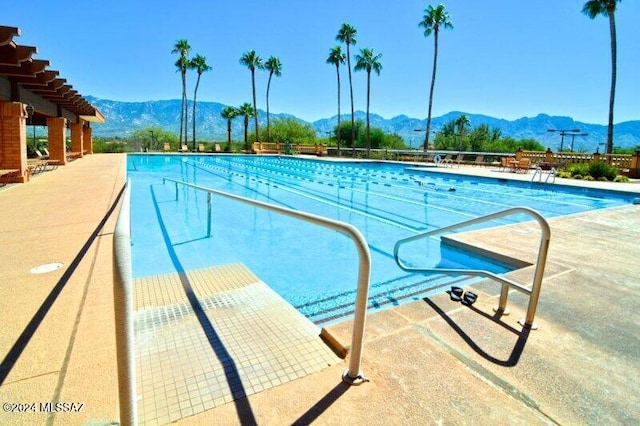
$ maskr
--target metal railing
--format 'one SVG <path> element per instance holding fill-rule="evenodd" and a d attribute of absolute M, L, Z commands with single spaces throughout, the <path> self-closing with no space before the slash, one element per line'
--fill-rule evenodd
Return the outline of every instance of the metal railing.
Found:
<path fill-rule="evenodd" d="M 215 195 L 288 216 L 331 229 L 349 236 L 355 244 L 359 257 L 359 268 L 357 292 L 355 304 L 354 324 L 353 329 L 349 368 L 343 374 L 343 380 L 347 383 L 355 385 L 368 381 L 360 370 L 367 308 L 371 263 L 371 257 L 367 242 L 359 230 L 350 224 L 287 208 L 255 200 L 170 178 L 164 177 L 162 183 L 171 182 L 175 183 L 175 189 L 176 202 L 178 198 L 178 184 L 208 193 L 208 202 L 207 235 L 211 237 L 211 211 L 212 195 Z"/>
<path fill-rule="evenodd" d="M 423 233 L 400 240 L 394 245 L 394 258 L 399 267 L 408 272 L 436 272 L 446 274 L 481 276 L 495 280 L 502 284 L 501 292 L 497 311 L 505 314 L 509 287 L 513 288 L 529 296 L 529 303 L 525 319 L 521 325 L 528 328 L 535 328 L 534 319 L 540 292 L 546 261 L 550 239 L 550 228 L 546 220 L 535 210 L 525 207 L 515 207 L 509 209 Z M 435 267 L 429 268 L 415 268 L 407 266 L 400 260 L 399 255 L 400 246 L 407 243 L 457 229 L 507 216 L 522 213 L 533 217 L 541 227 L 541 238 L 533 281 L 531 288 L 525 286 L 512 280 L 489 271 L 468 269 L 440 268 Z"/>
<path fill-rule="evenodd" d="M 535 182 L 537 176 L 538 180 L 538 183 L 543 183 L 542 174 L 543 176 L 543 169 L 539 166 L 537 166 L 531 180 L 531 182 Z M 550 183 L 554 183 L 556 178 L 556 171 L 555 167 L 551 167 L 548 171 L 546 178 L 544 180 L 544 184 L 549 183 L 549 179 L 552 178 Z"/>
<path fill-rule="evenodd" d="M 118 216 L 113 238 L 113 248 L 114 276 L 113 280 L 114 300 L 114 312 L 116 331 L 116 342 L 120 411 L 120 420 L 122 425 L 137 425 L 136 379 L 135 368 L 134 333 L 132 271 L 131 258 L 130 203 L 130 182 L 127 182 L 120 212 Z"/>

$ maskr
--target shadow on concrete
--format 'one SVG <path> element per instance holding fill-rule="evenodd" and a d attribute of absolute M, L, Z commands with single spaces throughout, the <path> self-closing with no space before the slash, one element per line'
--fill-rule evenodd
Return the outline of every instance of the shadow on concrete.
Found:
<path fill-rule="evenodd" d="M 531 329 L 525 327 L 520 331 L 502 322 L 500 314 L 490 315 L 477 309 L 471 305 L 467 305 L 468 308 L 485 318 L 490 320 L 518 336 L 518 337 L 509 357 L 505 360 L 499 359 L 489 354 L 474 341 L 450 316 L 430 299 L 424 297 L 424 300 L 475 352 L 484 358 L 493 363 L 501 366 L 510 367 L 517 365 L 529 336 Z"/>
<path fill-rule="evenodd" d="M 0 385 L 2 385 L 17 361 L 53 305 L 93 243 L 116 208 L 124 192 L 125 186 L 123 186 L 112 204 L 98 225 L 81 248 L 64 273 L 60 278 L 34 315 L 14 344 L 8 352 L 0 364 Z"/>
<path fill-rule="evenodd" d="M 223 367 L 224 374 L 228 384 L 232 392 L 237 413 L 242 425 L 253 425 L 257 424 L 256 420 L 234 360 L 219 337 L 205 311 L 198 299 L 180 262 L 170 238 L 159 208 L 153 188 L 151 188 L 151 194 L 162 235 L 170 257 L 173 264 L 178 274 L 184 290 L 192 309 L 195 314 L 210 345 Z"/>
<path fill-rule="evenodd" d="M 322 414 L 345 393 L 351 386 L 341 381 L 322 398 L 301 416 L 291 424 L 297 426 L 308 425 L 315 421 Z"/>

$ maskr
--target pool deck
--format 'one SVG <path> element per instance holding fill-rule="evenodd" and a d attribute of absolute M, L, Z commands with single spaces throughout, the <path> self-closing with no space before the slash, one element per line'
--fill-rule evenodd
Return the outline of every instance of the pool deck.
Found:
<path fill-rule="evenodd" d="M 499 293 L 499 285 L 487 281 L 473 287 L 479 300 L 470 307 L 453 301 L 445 294 L 368 315 L 362 369 L 371 382 L 351 388 L 340 381 L 346 360 L 255 393 L 237 403 L 225 403 L 177 421 L 186 424 L 309 424 L 341 424 L 509 423 L 514 424 L 640 424 L 640 261 L 640 204 L 627 206 L 551 219 L 551 245 L 536 318 L 537 330 L 523 330 L 516 321 L 522 318 L 528 302 L 523 294 L 510 292 L 508 307 L 512 314 L 498 318 L 493 312 Z M 119 416 L 115 350 L 112 278 L 112 236 L 126 171 L 123 155 L 91 155 L 35 177 L 30 183 L 0 188 L 0 274 L 0 403 L 0 424 L 95 424 L 117 422 Z M 532 263 L 537 254 L 539 232 L 535 222 L 466 233 L 460 239 L 479 248 Z M 437 168 L 439 172 L 529 180 L 532 175 L 501 172 L 490 167 Z M 558 179 L 557 183 L 640 192 L 640 183 L 619 184 Z M 351 320 L 327 328 L 340 343 L 350 344 Z M 527 267 L 507 274 L 515 280 L 530 284 L 534 267 Z M 30 274 L 31 267 L 60 261 L 64 267 L 44 274 Z M 45 412 L 50 401 L 69 403 L 65 412 Z M 81 412 L 73 412 L 70 403 L 83 403 Z M 5 412 L 7 407 L 28 412 Z M 163 423 L 160 418 L 147 423 Z"/>

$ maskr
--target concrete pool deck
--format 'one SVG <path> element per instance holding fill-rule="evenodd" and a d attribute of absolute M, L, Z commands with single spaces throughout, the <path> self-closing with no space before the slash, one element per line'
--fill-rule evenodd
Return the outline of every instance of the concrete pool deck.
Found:
<path fill-rule="evenodd" d="M 178 421 L 185 424 L 241 424 L 252 418 L 259 424 L 318 424 L 461 423 L 487 423 L 634 424 L 640 422 L 640 337 L 640 204 L 551 219 L 551 246 L 536 319 L 541 329 L 523 332 L 517 323 L 526 308 L 527 299 L 518 293 L 510 293 L 511 315 L 496 319 L 491 308 L 496 304 L 499 286 L 489 281 L 473 287 L 480 297 L 471 308 L 452 301 L 445 294 L 368 315 L 362 369 L 371 382 L 353 388 L 340 381 L 345 362 L 248 396 L 242 404 L 229 403 Z M 76 424 L 117 422 L 119 414 L 117 388 L 112 288 L 112 234 L 118 209 L 117 201 L 127 173 L 122 155 L 92 155 L 36 177 L 30 183 L 0 189 L 0 242 L 2 246 L 0 292 L 0 402 L 24 413 L 0 411 L 0 424 Z M 463 241 L 491 251 L 530 261 L 535 258 L 539 237 L 537 226 L 525 224 L 463 234 Z M 532 176 L 506 173 L 487 168 L 462 166 L 437 171 L 512 179 L 530 180 Z M 640 193 L 640 185 L 558 180 L 560 184 L 620 189 Z M 350 344 L 351 320 L 329 327 L 329 332 L 345 345 Z M 47 412 L 46 402 L 83 403 L 81 411 Z M 54 262 L 64 263 L 61 269 L 34 276 L 29 269 Z M 531 266 L 508 274 L 523 283 L 531 282 Z"/>

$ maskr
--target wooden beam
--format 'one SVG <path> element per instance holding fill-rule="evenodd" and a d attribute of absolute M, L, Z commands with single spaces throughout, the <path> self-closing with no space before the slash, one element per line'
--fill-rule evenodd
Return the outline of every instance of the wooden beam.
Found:
<path fill-rule="evenodd" d="M 8 44 L 0 47 L 0 65 L 19 66 L 21 62 L 29 60 L 33 54 L 37 53 L 37 47 L 14 45 L 16 44 L 12 42 Z"/>
<path fill-rule="evenodd" d="M 20 36 L 20 32 L 19 28 L 16 27 L 0 26 L 0 46 L 3 46 L 9 44 L 12 40 L 14 36 Z"/>

